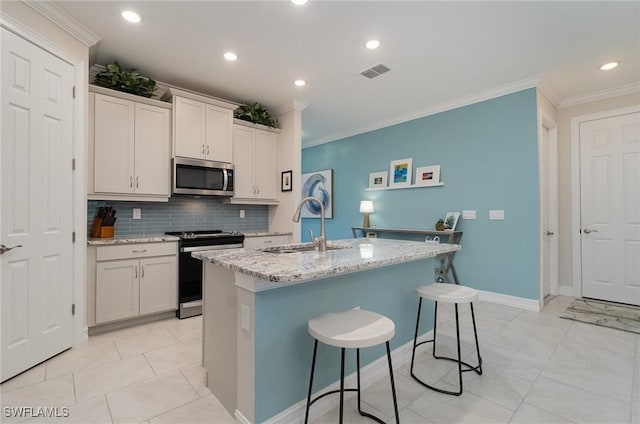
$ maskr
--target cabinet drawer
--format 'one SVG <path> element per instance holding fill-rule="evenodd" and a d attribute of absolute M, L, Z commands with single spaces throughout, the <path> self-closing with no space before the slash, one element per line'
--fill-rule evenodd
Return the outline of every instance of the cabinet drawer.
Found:
<path fill-rule="evenodd" d="M 250 237 L 245 237 L 244 244 L 244 248 L 260 248 L 275 245 L 290 244 L 290 235 L 274 235 L 272 236 Z"/>
<path fill-rule="evenodd" d="M 96 261 L 102 261 L 135 258 L 140 258 L 156 256 L 175 255 L 177 254 L 177 242 L 171 242 L 167 243 L 150 243 L 128 244 L 96 247 Z"/>

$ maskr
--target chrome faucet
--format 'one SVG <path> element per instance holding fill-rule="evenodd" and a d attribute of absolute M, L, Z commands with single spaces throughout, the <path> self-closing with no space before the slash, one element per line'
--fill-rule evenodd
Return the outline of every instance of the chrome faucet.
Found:
<path fill-rule="evenodd" d="M 322 252 L 326 251 L 327 245 L 326 246 L 325 225 L 325 215 L 324 206 L 318 198 L 314 197 L 306 197 L 302 199 L 297 207 L 292 219 L 295 223 L 300 221 L 301 213 L 302 206 L 307 202 L 313 201 L 317 202 L 320 206 L 321 213 L 321 217 L 320 236 L 316 238 L 312 238 L 313 243 L 318 247 L 318 251 Z"/>

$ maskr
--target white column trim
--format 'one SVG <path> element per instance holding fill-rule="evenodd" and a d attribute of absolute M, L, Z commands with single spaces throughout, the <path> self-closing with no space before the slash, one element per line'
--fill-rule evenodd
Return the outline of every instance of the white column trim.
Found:
<path fill-rule="evenodd" d="M 88 47 L 93 46 L 101 40 L 99 36 L 94 33 L 54 3 L 50 1 L 36 0 L 23 0 L 23 2 L 51 21 L 59 27 Z"/>

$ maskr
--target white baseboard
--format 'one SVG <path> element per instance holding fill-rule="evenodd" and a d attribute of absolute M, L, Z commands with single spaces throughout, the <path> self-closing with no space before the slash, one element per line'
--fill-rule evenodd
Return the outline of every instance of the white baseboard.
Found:
<path fill-rule="evenodd" d="M 563 296 L 575 297 L 574 291 L 574 288 L 570 286 L 566 286 L 560 285 L 558 287 L 558 295 Z"/>
<path fill-rule="evenodd" d="M 537 300 L 523 298 L 507 295 L 484 291 L 479 290 L 480 293 L 479 300 L 523 309 L 531 311 L 535 311 L 539 312 L 540 308 L 539 301 Z"/>
<path fill-rule="evenodd" d="M 252 424 L 240 411 L 236 409 L 234 413 L 235 422 L 238 424 Z"/>

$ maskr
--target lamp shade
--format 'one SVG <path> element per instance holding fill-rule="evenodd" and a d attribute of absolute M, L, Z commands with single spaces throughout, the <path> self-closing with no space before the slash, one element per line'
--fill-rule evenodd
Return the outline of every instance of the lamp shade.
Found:
<path fill-rule="evenodd" d="M 374 211 L 373 201 L 361 201 L 360 203 L 360 207 L 359 212 L 362 213 L 373 213 Z"/>

